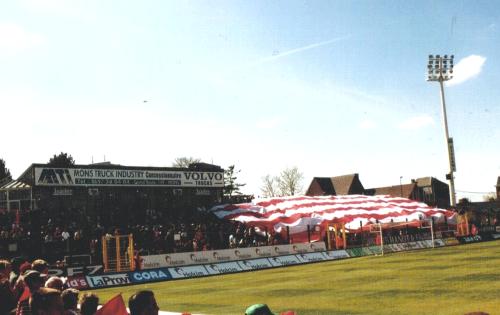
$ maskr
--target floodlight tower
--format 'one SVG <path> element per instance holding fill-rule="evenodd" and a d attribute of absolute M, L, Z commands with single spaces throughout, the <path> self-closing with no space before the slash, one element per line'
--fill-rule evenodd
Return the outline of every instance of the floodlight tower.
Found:
<path fill-rule="evenodd" d="M 456 172 L 456 166 L 454 153 L 453 138 L 449 137 L 444 91 L 444 86 L 443 82 L 453 78 L 454 55 L 449 56 L 447 55 L 442 56 L 438 55 L 429 55 L 428 66 L 428 72 L 427 81 L 438 81 L 440 85 L 440 92 L 444 126 L 449 160 L 449 166 L 450 170 L 446 177 L 449 181 L 450 185 L 450 202 L 452 207 L 456 207 L 456 199 L 454 181 L 454 172 Z"/>

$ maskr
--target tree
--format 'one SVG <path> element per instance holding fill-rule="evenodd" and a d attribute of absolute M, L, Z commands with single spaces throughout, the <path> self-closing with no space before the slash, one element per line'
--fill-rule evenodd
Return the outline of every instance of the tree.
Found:
<path fill-rule="evenodd" d="M 70 166 L 75 165 L 75 161 L 72 156 L 67 153 L 65 153 L 61 152 L 61 153 L 57 155 L 53 154 L 55 155 L 49 160 L 48 165 L 56 167 L 66 167 Z"/>
<path fill-rule="evenodd" d="M 175 159 L 172 165 L 172 167 L 187 168 L 188 168 L 190 164 L 197 163 L 201 162 L 201 160 L 197 158 L 189 157 L 180 157 Z"/>
<path fill-rule="evenodd" d="M 12 177 L 9 169 L 7 167 L 6 169 L 6 164 L 4 160 L 2 159 L 0 159 L 0 186 L 8 182 L 12 181 Z"/>
<path fill-rule="evenodd" d="M 224 172 L 224 195 L 229 197 L 230 198 L 235 194 L 239 195 L 241 194 L 240 189 L 240 187 L 242 187 L 246 185 L 246 184 L 237 183 L 237 177 L 236 175 L 242 171 L 240 170 L 235 170 L 235 165 L 230 165 Z"/>
<path fill-rule="evenodd" d="M 271 176 L 269 174 L 262 178 L 263 184 L 262 188 L 261 186 L 261 191 L 264 197 L 273 197 L 277 196 L 278 189 L 277 186 L 277 181 L 278 181 L 277 177 Z"/>
<path fill-rule="evenodd" d="M 483 200 L 486 201 L 495 201 L 496 199 L 496 194 L 495 192 L 491 192 L 485 195 L 483 195 Z"/>
<path fill-rule="evenodd" d="M 285 196 L 292 196 L 302 192 L 302 186 L 303 174 L 299 171 L 297 167 L 291 167 L 293 168 L 288 168 L 282 171 L 277 179 L 277 184 L 279 189 L 280 195 Z"/>

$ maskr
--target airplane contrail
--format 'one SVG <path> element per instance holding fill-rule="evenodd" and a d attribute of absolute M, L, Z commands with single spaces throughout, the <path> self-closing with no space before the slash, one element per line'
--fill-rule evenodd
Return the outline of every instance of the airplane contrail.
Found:
<path fill-rule="evenodd" d="M 263 58 L 249 64 L 244 68 L 251 67 L 260 65 L 271 62 L 284 57 L 295 54 L 312 49 L 319 47 L 324 46 L 343 40 L 350 38 L 352 36 L 348 35 L 345 36 L 334 38 L 323 42 L 315 43 L 305 46 L 298 48 L 292 49 L 278 54 L 273 56 Z"/>

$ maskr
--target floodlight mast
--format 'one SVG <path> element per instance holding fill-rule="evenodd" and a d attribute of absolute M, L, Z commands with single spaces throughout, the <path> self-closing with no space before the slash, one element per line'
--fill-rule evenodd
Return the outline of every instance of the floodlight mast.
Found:
<path fill-rule="evenodd" d="M 449 165 L 450 171 L 447 175 L 450 185 L 450 202 L 453 209 L 456 205 L 456 198 L 454 180 L 454 172 L 456 172 L 456 167 L 454 155 L 453 139 L 449 135 L 446 109 L 444 91 L 444 86 L 443 82 L 453 78 L 454 55 L 449 56 L 447 55 L 442 56 L 438 55 L 429 55 L 427 81 L 438 81 L 440 85 L 440 92 L 444 126 L 449 160 Z"/>

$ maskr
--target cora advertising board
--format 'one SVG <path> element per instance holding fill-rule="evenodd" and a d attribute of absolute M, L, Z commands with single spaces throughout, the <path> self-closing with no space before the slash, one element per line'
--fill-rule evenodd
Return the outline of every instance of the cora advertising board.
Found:
<path fill-rule="evenodd" d="M 35 185 L 40 186 L 134 186 L 165 187 L 224 187 L 223 172 L 182 171 L 172 171 L 149 169 L 119 169 L 65 168 L 35 167 Z"/>
<path fill-rule="evenodd" d="M 132 283 L 140 283 L 160 281 L 164 281 L 172 279 L 172 278 L 167 268 L 159 268 L 161 269 L 156 269 L 142 270 L 131 272 L 128 273 L 129 278 Z"/>

